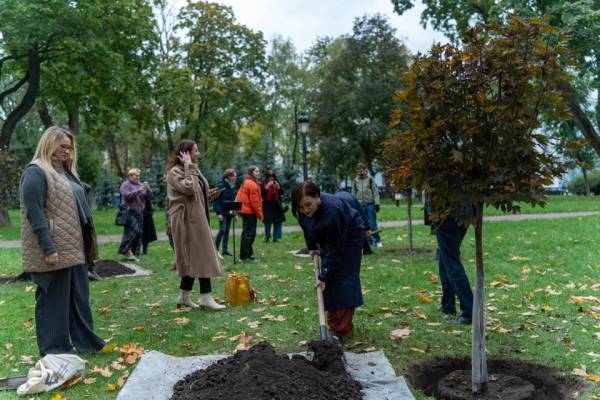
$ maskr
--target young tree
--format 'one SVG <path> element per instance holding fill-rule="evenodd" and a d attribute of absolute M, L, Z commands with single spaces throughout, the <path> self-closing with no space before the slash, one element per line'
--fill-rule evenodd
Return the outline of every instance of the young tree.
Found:
<path fill-rule="evenodd" d="M 435 29 L 443 32 L 452 39 L 456 40 L 475 24 L 505 21 L 511 13 L 523 18 L 548 18 L 549 24 L 568 35 L 567 45 L 579 63 L 573 68 L 578 77 L 591 77 L 586 85 L 575 85 L 564 81 L 561 87 L 575 124 L 596 152 L 600 156 L 600 42 L 600 2 L 593 0 L 576 0 L 572 1 L 554 0 L 535 1 L 523 0 L 423 0 L 425 7 L 421 15 L 421 24 L 431 23 Z M 415 0 L 391 0 L 397 13 L 401 14 L 413 7 Z M 587 113 L 589 109 L 586 99 L 596 98 L 595 105 L 590 106 L 596 118 L 590 118 Z"/>
<path fill-rule="evenodd" d="M 409 123 L 406 129 L 391 132 L 386 147 L 392 167 L 389 172 L 395 181 L 410 183 L 429 192 L 434 210 L 434 218 L 443 220 L 451 211 L 474 205 L 476 210 L 475 218 L 463 217 L 461 223 L 474 223 L 476 244 L 476 286 L 473 310 L 472 347 L 472 391 L 484 392 L 488 381 L 485 350 L 483 235 L 483 214 L 485 204 L 507 211 L 518 209 L 516 202 L 526 202 L 535 205 L 543 205 L 545 200 L 543 186 L 550 183 L 561 168 L 556 158 L 546 152 L 547 138 L 540 130 L 539 115 L 544 111 L 561 118 L 569 117 L 559 87 L 560 83 L 568 80 L 560 61 L 567 54 L 565 37 L 542 21 L 534 19 L 527 21 L 511 17 L 508 23 L 475 28 L 462 37 L 463 47 L 435 45 L 426 56 L 418 55 L 404 77 L 404 89 L 395 97 L 404 105 L 395 110 L 392 126 L 407 118 Z"/>

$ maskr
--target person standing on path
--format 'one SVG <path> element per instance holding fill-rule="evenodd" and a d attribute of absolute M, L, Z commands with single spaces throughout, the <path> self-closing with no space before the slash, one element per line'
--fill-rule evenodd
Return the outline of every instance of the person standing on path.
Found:
<path fill-rule="evenodd" d="M 259 181 L 260 175 L 260 169 L 256 166 L 252 165 L 248 169 L 247 173 L 241 186 L 238 191 L 236 201 L 241 202 L 242 206 L 239 212 L 242 217 L 243 224 L 241 237 L 240 256 L 240 260 L 245 261 L 255 261 L 253 246 L 256 237 L 257 219 L 263 221 L 262 199 Z"/>
<path fill-rule="evenodd" d="M 355 309 L 363 304 L 360 276 L 360 270 L 362 254 L 362 246 L 365 239 L 365 228 L 360 214 L 345 201 L 334 195 L 320 192 L 318 186 L 312 182 L 306 181 L 295 186 L 291 193 L 293 215 L 297 218 L 304 233 L 305 241 L 311 256 L 320 255 L 322 261 L 321 269 L 316 286 L 323 288 L 324 305 L 328 315 L 329 330 L 336 339 L 341 340 L 352 333 L 353 325 L 352 321 Z"/>
<path fill-rule="evenodd" d="M 282 237 L 282 224 L 285 220 L 285 214 L 282 207 L 282 201 L 283 191 L 274 171 L 268 171 L 266 174 L 261 186 L 261 192 L 263 199 L 263 209 L 265 233 L 265 242 L 269 241 L 271 237 L 271 227 L 273 227 L 273 243 L 278 242 Z"/>
<path fill-rule="evenodd" d="M 94 333 L 92 314 L 89 299 L 88 265 L 97 258 L 96 236 L 90 208 L 87 203 L 84 189 L 77 175 L 77 149 L 74 135 L 66 129 L 53 126 L 47 129 L 41 137 L 32 160 L 23 173 L 20 185 L 21 233 L 23 266 L 37 286 L 35 297 L 35 322 L 39 355 L 72 353 L 74 346 L 80 353 L 87 354 L 99 352 L 106 343 Z"/>
<path fill-rule="evenodd" d="M 151 196 L 147 196 L 145 202 L 143 214 L 142 252 L 143 255 L 147 255 L 149 243 L 153 242 L 158 240 L 155 226 L 153 218 L 153 209 L 151 201 Z"/>
<path fill-rule="evenodd" d="M 369 222 L 370 230 L 375 233 L 367 239 L 370 244 L 375 243 L 378 248 L 383 247 L 380 236 L 378 232 L 377 219 L 377 214 L 380 209 L 380 198 L 378 188 L 374 178 L 370 175 L 366 165 L 359 163 L 356 168 L 357 176 L 353 181 L 351 191 L 352 195 L 357 198 L 358 201 L 365 210 Z"/>
<path fill-rule="evenodd" d="M 119 254 L 126 256 L 128 260 L 135 261 L 139 261 L 140 250 L 142 245 L 143 227 L 143 216 L 146 200 L 151 194 L 150 187 L 146 184 L 140 183 L 140 169 L 133 168 L 128 171 L 128 177 L 122 184 L 120 188 L 121 198 L 122 203 L 126 208 L 127 215 L 122 239 L 118 251 Z"/>
<path fill-rule="evenodd" d="M 180 287 L 180 293 L 176 302 L 177 306 L 184 306 L 195 308 L 202 306 L 214 310 L 220 310 L 226 307 L 218 303 L 212 298 L 211 278 L 222 276 L 223 270 L 220 263 L 210 227 L 209 199 L 218 195 L 219 191 L 215 189 L 209 189 L 208 183 L 198 167 L 197 163 L 199 156 L 198 146 L 193 140 L 183 139 L 176 147 L 166 166 L 167 195 L 169 200 L 169 212 L 171 228 L 176 256 L 176 271 L 181 278 Z M 200 297 L 197 305 L 189 298 L 196 277 L 199 281 L 200 289 Z"/>
<path fill-rule="evenodd" d="M 233 210 L 225 210 L 225 202 L 229 202 L 234 201 L 236 196 L 235 185 L 237 179 L 237 175 L 235 169 L 225 169 L 222 180 L 217 185 L 217 189 L 223 192 L 213 201 L 213 209 L 217 216 L 219 223 L 219 229 L 216 238 L 216 247 L 218 251 L 222 242 L 222 256 L 232 256 L 233 254 L 228 251 L 228 245 L 229 233 L 233 216 Z"/>

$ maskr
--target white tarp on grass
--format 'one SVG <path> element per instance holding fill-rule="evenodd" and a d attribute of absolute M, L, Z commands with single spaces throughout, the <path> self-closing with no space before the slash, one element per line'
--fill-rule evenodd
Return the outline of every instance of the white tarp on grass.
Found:
<path fill-rule="evenodd" d="M 217 361 L 228 356 L 217 355 L 209 356 L 175 357 L 156 351 L 150 351 L 142 356 L 137 366 L 117 396 L 117 400 L 168 400 L 172 395 L 172 388 L 175 383 L 194 371 L 205 368 Z M 397 377 L 390 363 L 382 351 L 360 354 L 345 352 L 347 371 L 363 386 L 364 400 L 414 400 L 413 396 L 402 377 Z M 305 356 L 310 357 L 310 353 L 300 353 Z"/>

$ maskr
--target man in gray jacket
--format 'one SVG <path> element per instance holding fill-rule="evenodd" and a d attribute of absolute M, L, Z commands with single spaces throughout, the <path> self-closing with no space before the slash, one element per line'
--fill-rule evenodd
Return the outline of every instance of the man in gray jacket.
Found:
<path fill-rule="evenodd" d="M 356 166 L 357 176 L 353 181 L 351 190 L 353 195 L 364 209 L 367 216 L 369 225 L 373 235 L 369 237 L 369 243 L 375 243 L 378 248 L 383 247 L 380 236 L 378 232 L 377 221 L 377 212 L 379 212 L 380 206 L 380 199 L 378 189 L 374 178 L 370 175 L 366 165 L 361 163 Z"/>

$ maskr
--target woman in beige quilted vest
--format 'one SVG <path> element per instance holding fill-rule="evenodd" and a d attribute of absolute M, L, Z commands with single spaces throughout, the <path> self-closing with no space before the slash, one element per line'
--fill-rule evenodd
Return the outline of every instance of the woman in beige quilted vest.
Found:
<path fill-rule="evenodd" d="M 226 307 L 215 302 L 211 295 L 212 288 L 210 278 L 221 276 L 223 272 L 212 236 L 209 221 L 209 199 L 216 197 L 221 192 L 217 189 L 210 189 L 207 181 L 197 166 L 197 162 L 199 155 L 198 147 L 194 141 L 183 139 L 176 147 L 174 153 L 166 166 L 167 193 L 169 201 L 169 217 L 176 256 L 176 270 L 181 279 L 179 296 L 177 300 L 177 306 L 184 306 L 195 308 L 202 306 L 214 310 L 219 310 Z M 200 294 L 198 304 L 193 302 L 190 297 L 195 278 L 199 278 Z"/>
<path fill-rule="evenodd" d="M 95 353 L 103 348 L 105 342 L 94 333 L 89 297 L 88 265 L 96 256 L 95 234 L 90 210 L 87 204 L 85 193 L 76 171 L 77 152 L 73 133 L 58 127 L 50 127 L 44 133 L 39 142 L 33 159 L 23 173 L 20 188 L 23 268 L 30 273 L 32 280 L 37 286 L 35 311 L 37 342 L 41 355 L 71 353 L 75 349 L 84 354 Z"/>

